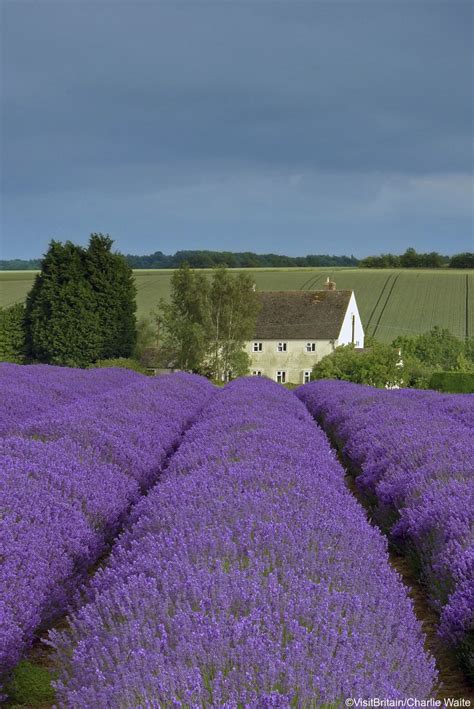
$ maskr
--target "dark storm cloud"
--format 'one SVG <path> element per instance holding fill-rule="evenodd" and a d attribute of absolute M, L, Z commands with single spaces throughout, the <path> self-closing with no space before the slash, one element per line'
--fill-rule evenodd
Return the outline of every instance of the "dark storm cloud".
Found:
<path fill-rule="evenodd" d="M 107 214 L 113 215 L 113 202 L 127 193 L 131 212 L 122 214 L 121 223 L 134 222 L 138 196 L 157 189 L 160 199 L 174 189 L 191 226 L 196 215 L 192 185 L 218 182 L 213 199 L 227 203 L 222 176 L 236 176 L 228 185 L 236 202 L 246 205 L 247 186 L 267 180 L 265 190 L 292 197 L 304 212 L 312 201 L 312 189 L 285 190 L 285 177 L 322 191 L 325 174 L 339 175 L 333 199 L 327 194 L 325 205 L 341 199 L 339 209 L 349 212 L 358 195 L 357 182 L 366 181 L 368 186 L 403 176 L 417 193 L 422 176 L 443 181 L 455 174 L 447 192 L 456 192 L 454 212 L 466 191 L 465 182 L 472 170 L 472 5 L 467 2 L 268 2 L 215 3 L 148 2 L 7 2 L 3 3 L 3 164 L 6 220 L 9 232 L 17 227 L 27 236 L 25 222 L 16 221 L 15 212 L 29 202 L 43 221 L 41 230 L 49 239 L 48 211 L 68 208 L 67 199 L 85 204 L 91 190 L 102 196 Z M 391 205 L 407 204 L 390 182 Z M 175 208 L 166 200 L 154 217 L 158 231 L 160 215 Z M 228 225 L 238 243 L 238 224 Z M 424 200 L 428 220 L 432 215 L 428 197 Z M 260 248 L 268 247 L 264 228 Z M 274 220 L 278 220 L 278 204 L 273 203 Z"/>

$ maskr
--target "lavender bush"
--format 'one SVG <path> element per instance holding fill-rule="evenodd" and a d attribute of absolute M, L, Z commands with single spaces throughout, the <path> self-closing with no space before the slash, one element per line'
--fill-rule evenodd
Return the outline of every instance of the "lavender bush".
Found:
<path fill-rule="evenodd" d="M 333 701 L 338 707 L 345 697 L 428 697 L 435 680 L 434 662 L 424 651 L 422 634 L 403 584 L 388 563 L 385 537 L 367 522 L 363 510 L 344 486 L 343 473 L 322 431 L 315 426 L 304 406 L 291 394 L 271 381 L 254 378 L 235 380 L 212 398 L 185 437 L 160 482 L 134 508 L 131 527 L 119 538 L 107 562 L 84 591 L 82 607 L 70 614 L 67 630 L 49 634 L 60 678 L 56 685 L 59 706 L 102 707 L 316 707 Z"/>
<path fill-rule="evenodd" d="M 0 436 L 16 430 L 18 426 L 44 412 L 94 394 L 101 395 L 115 389 L 141 381 L 144 377 L 134 372 L 118 368 L 85 370 L 45 365 L 37 365 L 25 366 L 7 363 L 0 363 L 0 380 L 1 404 Z"/>
<path fill-rule="evenodd" d="M 47 400 L 46 378 L 37 383 L 38 367 L 9 368 L 11 376 L 15 376 L 20 395 L 24 384 L 33 412 L 44 412 L 22 423 L 10 415 L 12 398 L 7 401 L 9 435 L 0 439 L 0 497 L 2 501 L 0 526 L 0 675 L 15 665 L 40 629 L 66 607 L 69 597 L 90 566 L 97 560 L 125 517 L 130 506 L 157 477 L 180 440 L 182 434 L 213 389 L 204 378 L 181 374 L 155 379 L 118 374 L 105 370 L 82 377 L 74 370 L 61 369 L 60 385 L 51 387 L 51 400 Z M 111 381 L 120 387 L 109 391 Z M 66 399 L 74 403 L 55 406 Z M 95 393 L 86 397 L 84 390 Z M 40 402 L 34 399 L 35 389 Z"/>
<path fill-rule="evenodd" d="M 457 649 L 469 676 L 474 679 L 474 450 L 473 439 L 474 417 L 474 398 L 470 395 L 443 395 L 433 392 L 375 390 L 369 387 L 334 381 L 320 381 L 305 385 L 295 392 L 313 414 L 343 447 L 343 451 L 361 472 L 356 483 L 372 502 L 375 517 L 390 535 L 391 539 L 411 554 L 415 554 L 432 604 L 440 614 L 440 634 Z"/>

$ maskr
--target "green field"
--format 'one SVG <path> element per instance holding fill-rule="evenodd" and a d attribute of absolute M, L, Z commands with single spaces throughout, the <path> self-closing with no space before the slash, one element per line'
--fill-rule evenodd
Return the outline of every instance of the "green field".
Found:
<path fill-rule="evenodd" d="M 399 334 L 415 335 L 426 331 L 437 325 L 448 329 L 459 338 L 474 336 L 474 272 L 463 270 L 424 270 L 329 268 L 289 268 L 285 269 L 245 269 L 254 277 L 259 290 L 313 290 L 322 288 L 327 276 L 335 280 L 338 289 L 354 289 L 363 323 L 367 334 L 374 335 L 379 341 L 390 342 Z M 149 316 L 156 307 L 160 297 L 168 297 L 172 270 L 136 270 L 138 316 Z M 7 306 L 23 300 L 31 286 L 35 273 L 31 271 L 0 272 L 0 305 Z"/>

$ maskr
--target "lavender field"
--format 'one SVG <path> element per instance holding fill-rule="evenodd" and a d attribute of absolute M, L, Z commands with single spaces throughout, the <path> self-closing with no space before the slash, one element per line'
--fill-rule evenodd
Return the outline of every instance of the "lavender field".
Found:
<path fill-rule="evenodd" d="M 356 471 L 356 484 L 369 501 L 374 518 L 388 534 L 389 538 L 417 563 L 429 599 L 439 615 L 439 633 L 457 652 L 468 675 L 474 683 L 474 402 L 472 395 L 447 395 L 413 390 L 385 391 L 351 383 L 326 380 L 305 385 L 295 393 L 332 437 Z"/>
<path fill-rule="evenodd" d="M 406 586 L 389 561 L 389 540 L 416 558 L 430 601 L 439 614 L 439 633 L 469 672 L 474 604 L 472 397 L 422 392 L 385 392 L 338 382 L 310 383 L 292 393 L 263 378 L 242 378 L 218 389 L 199 376 L 181 373 L 153 379 L 123 370 L 85 370 L 0 364 L 0 497 L 0 675 L 7 693 L 11 674 L 40 638 L 49 654 L 57 707 L 105 707 L 340 707 L 348 697 L 429 698 L 435 695 L 440 679 Z M 376 527 L 346 485 L 346 472 L 329 440 L 342 448 L 370 505 Z"/>
<path fill-rule="evenodd" d="M 153 380 L 122 370 L 79 371 L 39 365 L 27 367 L 3 364 L 0 368 L 2 425 L 0 444 L 0 497 L 3 505 L 0 523 L 0 666 L 3 675 L 15 665 L 31 644 L 35 636 L 63 611 L 90 567 L 103 554 L 114 535 L 126 519 L 130 507 L 158 477 L 175 447 L 212 390 L 206 379 L 184 374 Z"/>

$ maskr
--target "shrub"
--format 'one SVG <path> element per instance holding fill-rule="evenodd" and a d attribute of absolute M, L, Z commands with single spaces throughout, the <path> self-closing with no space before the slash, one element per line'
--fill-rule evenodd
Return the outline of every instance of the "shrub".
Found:
<path fill-rule="evenodd" d="M 109 359 L 99 360 L 91 365 L 90 366 L 91 369 L 98 368 L 121 368 L 131 370 L 143 374 L 147 374 L 147 368 L 135 359 L 129 358 L 113 358 Z"/>
<path fill-rule="evenodd" d="M 352 344 L 339 347 L 332 353 L 324 357 L 314 365 L 311 378 L 315 380 L 324 379 L 335 379 L 349 381 L 362 384 L 369 384 L 380 388 L 399 386 L 403 380 L 403 369 L 400 364 L 399 350 L 389 345 L 378 343 L 374 341 L 369 349 L 363 350 L 356 350 Z"/>
<path fill-rule="evenodd" d="M 442 392 L 457 393 L 474 393 L 474 373 L 470 372 L 451 372 L 436 372 L 432 374 L 429 383 L 429 388 Z"/>

